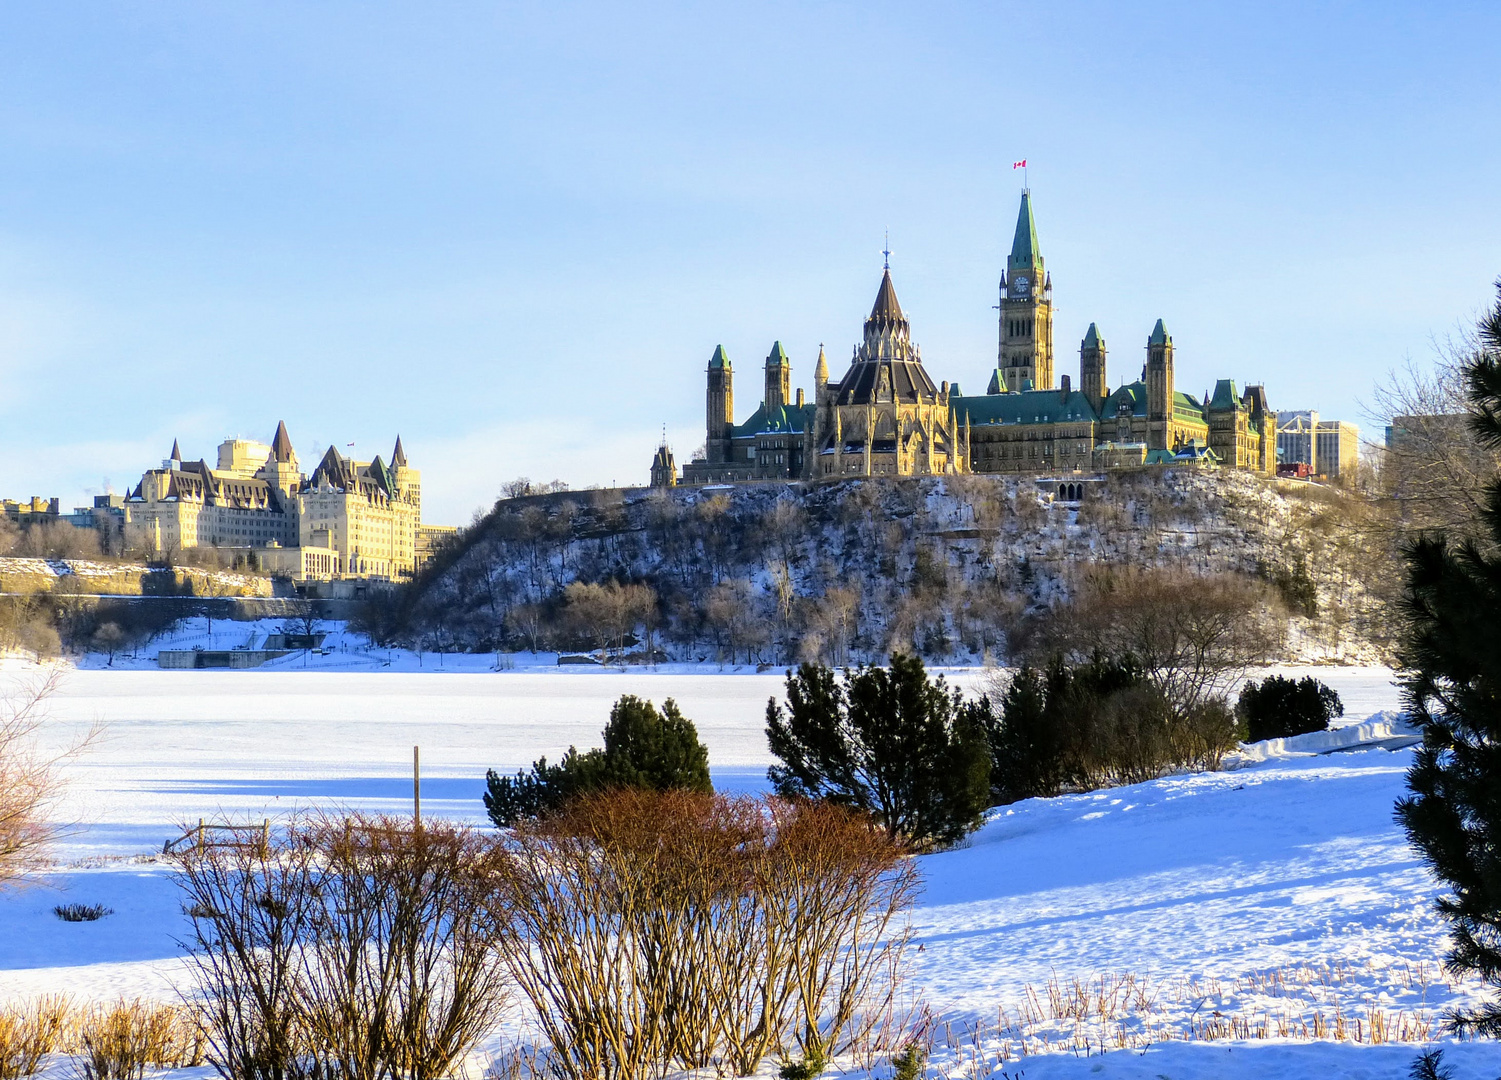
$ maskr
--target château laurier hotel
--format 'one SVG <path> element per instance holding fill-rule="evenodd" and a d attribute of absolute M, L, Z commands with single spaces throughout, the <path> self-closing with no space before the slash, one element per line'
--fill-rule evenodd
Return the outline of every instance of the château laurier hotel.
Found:
<path fill-rule="evenodd" d="M 160 468 L 147 471 L 125 500 L 126 544 L 157 556 L 197 547 L 244 549 L 264 571 L 287 575 L 298 581 L 350 578 L 396 579 L 410 576 L 425 558 L 435 537 L 454 530 L 421 525 L 421 473 L 410 466 L 399 436 L 388 464 L 378 455 L 370 462 L 352 461 L 330 446 L 310 476 L 304 475 L 283 422 L 270 444 L 231 438 L 220 444 L 215 468 L 201 460 L 184 462 L 176 442 Z"/>

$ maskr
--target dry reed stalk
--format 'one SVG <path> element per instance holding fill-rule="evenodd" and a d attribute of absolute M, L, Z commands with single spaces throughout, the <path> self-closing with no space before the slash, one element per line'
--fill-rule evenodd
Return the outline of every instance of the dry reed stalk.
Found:
<path fill-rule="evenodd" d="M 64 1048 L 74 1021 L 74 1011 L 70 999 L 62 995 L 48 995 L 30 1001 L 10 1005 L 0 1010 L 0 1080 L 14 1080 L 34 1074 L 45 1057 Z"/>
<path fill-rule="evenodd" d="M 202 1064 L 204 1043 L 201 1029 L 192 1014 L 181 1006 L 149 1002 L 138 999 L 96 1008 L 84 1014 L 79 1022 L 74 1057 L 75 1068 L 82 1080 L 140 1080 L 147 1068 L 169 1069 Z"/>

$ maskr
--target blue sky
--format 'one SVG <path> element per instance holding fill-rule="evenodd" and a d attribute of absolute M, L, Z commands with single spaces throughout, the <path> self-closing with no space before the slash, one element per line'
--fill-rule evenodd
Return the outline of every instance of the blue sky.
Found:
<path fill-rule="evenodd" d="M 1059 372 L 1076 372 L 1079 337 L 1096 320 L 1109 345 L 1112 384 L 1135 377 L 1155 318 L 1174 334 L 1179 387 L 1197 394 L 1219 377 L 1265 382 L 1274 408 L 1310 408 L 1363 423 L 1374 381 L 1488 304 L 1501 271 L 1501 8 L 1493 4 L 395 4 L 155 3 L 0 6 L 0 495 L 60 495 L 69 506 L 108 483 L 122 491 L 180 438 L 186 457 L 208 456 L 226 434 L 266 439 L 284 418 L 304 460 L 333 444 L 386 455 L 397 432 L 424 478 L 425 519 L 460 524 L 517 475 L 583 484 L 642 483 L 663 423 L 680 458 L 702 443 L 703 365 L 720 342 L 736 364 L 742 418 L 759 399 L 763 358 L 780 338 L 804 387 L 822 341 L 839 376 L 878 285 L 883 231 L 890 228 L 894 280 L 931 374 L 979 392 L 995 359 L 995 288 L 1013 230 L 1020 180 L 1010 162 L 1028 158 L 1041 246 L 1054 280 Z"/>

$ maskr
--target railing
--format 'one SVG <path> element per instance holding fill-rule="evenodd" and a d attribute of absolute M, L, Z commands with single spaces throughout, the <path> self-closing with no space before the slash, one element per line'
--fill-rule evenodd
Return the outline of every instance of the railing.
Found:
<path fill-rule="evenodd" d="M 198 854 L 203 854 L 208 848 L 252 848 L 264 858 L 270 851 L 270 835 L 269 818 L 258 824 L 208 824 L 201 818 L 197 826 L 187 828 L 182 835 L 164 842 L 162 853 L 168 854 L 190 844 Z"/>

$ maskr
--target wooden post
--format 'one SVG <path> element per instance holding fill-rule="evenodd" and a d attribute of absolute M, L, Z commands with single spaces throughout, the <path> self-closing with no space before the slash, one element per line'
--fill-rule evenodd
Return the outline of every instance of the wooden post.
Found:
<path fill-rule="evenodd" d="M 420 776 L 420 749 L 417 745 L 413 747 L 413 780 L 414 824 L 417 828 L 421 828 L 421 799 Z"/>
<path fill-rule="evenodd" d="M 197 831 L 197 851 L 200 856 L 204 853 L 205 843 L 205 826 L 204 819 L 200 818 Z"/>
<path fill-rule="evenodd" d="M 263 819 L 263 825 L 261 835 L 261 857 L 264 859 L 269 858 L 269 819 Z"/>

